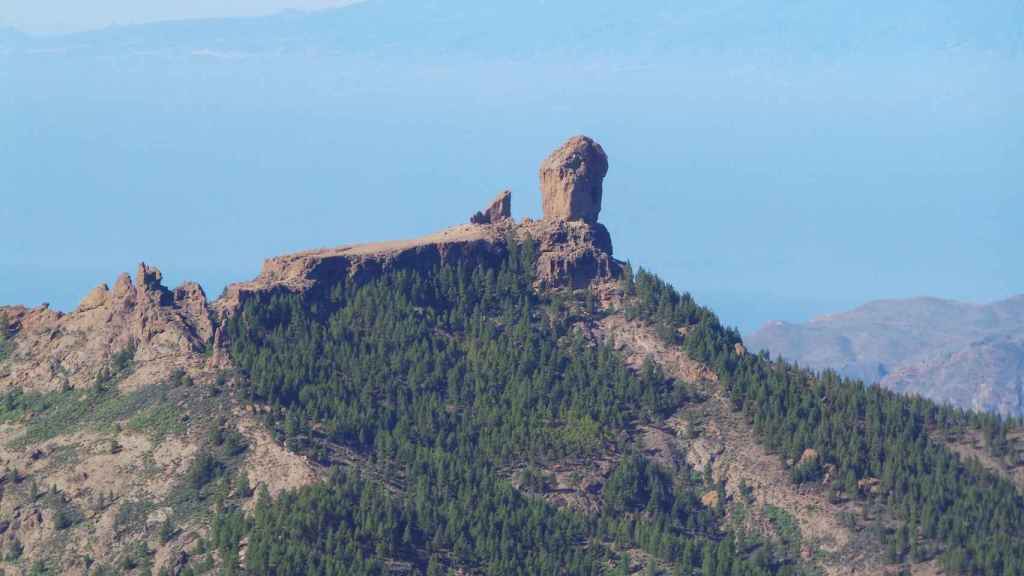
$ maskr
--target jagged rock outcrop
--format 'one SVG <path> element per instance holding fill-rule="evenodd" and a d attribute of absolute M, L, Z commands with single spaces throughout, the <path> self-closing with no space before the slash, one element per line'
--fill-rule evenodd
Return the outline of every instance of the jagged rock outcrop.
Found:
<path fill-rule="evenodd" d="M 8 474 L 0 476 L 0 549 L 6 552 L 16 545 L 19 558 L 7 556 L 0 572 L 26 574 L 29 566 L 45 565 L 51 574 L 84 575 L 101 570 L 125 550 L 144 544 L 154 572 L 180 573 L 197 536 L 210 527 L 205 513 L 179 514 L 171 496 L 215 431 L 241 435 L 236 472 L 273 494 L 317 481 L 319 467 L 279 445 L 254 415 L 242 412 L 236 399 L 220 393 L 224 365 L 206 356 L 214 328 L 202 288 L 191 282 L 168 291 L 158 269 L 141 263 L 134 277 L 122 273 L 111 289 L 104 283 L 91 290 L 74 312 L 63 314 L 50 308 L 0 307 L 0 397 L 17 402 L 16 389 L 45 399 L 23 410 L 7 411 L 0 432 L 0 465 Z M 173 517 L 176 531 L 154 542 L 153 527 Z M 132 528 L 126 529 L 122 520 L 132 510 Z M 136 516 L 134 503 L 146 503 L 145 511 Z M 75 521 L 64 522 L 59 514 L 70 511 Z M 34 494 L 36 486 L 45 487 L 46 499 Z"/>
<path fill-rule="evenodd" d="M 495 224 L 511 219 L 511 191 L 505 190 L 500 193 L 484 211 L 475 213 L 469 221 L 473 224 Z"/>
<path fill-rule="evenodd" d="M 211 342 L 214 334 L 215 328 L 211 315 L 206 294 L 198 283 L 187 281 L 172 291 L 173 305 L 185 318 L 185 325 L 191 330 L 198 341 L 205 343 Z"/>
<path fill-rule="evenodd" d="M 589 223 L 596 223 L 600 212 L 603 192 L 603 180 L 608 170 L 608 158 L 601 146 L 588 137 L 580 135 L 571 138 L 542 162 L 539 173 L 544 216 L 545 220 L 582 220 Z"/>
<path fill-rule="evenodd" d="M 140 263 L 134 283 L 128 274 L 120 274 L 112 289 L 102 284 L 93 289 L 73 312 L 65 314 L 43 307 L 32 309 L 21 307 L 0 308 L 6 331 L 14 336 L 0 379 L 0 390 L 15 387 L 40 390 L 90 386 L 114 353 L 132 347 L 135 351 L 134 358 L 147 365 L 138 376 L 138 381 L 158 379 L 162 373 L 204 363 L 203 353 L 213 340 L 214 328 L 205 294 L 196 283 L 186 283 L 172 291 L 163 286 L 161 273 L 157 268 Z"/>

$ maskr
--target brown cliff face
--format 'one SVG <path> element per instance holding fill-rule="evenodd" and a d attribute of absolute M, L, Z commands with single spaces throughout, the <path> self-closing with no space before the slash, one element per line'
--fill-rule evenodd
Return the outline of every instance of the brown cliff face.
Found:
<path fill-rule="evenodd" d="M 522 225 L 526 233 L 538 242 L 537 276 L 539 288 L 585 288 L 596 281 L 618 278 L 621 272 L 621 264 L 612 257 L 612 241 L 609 233 L 603 225 L 577 221 L 554 220 Z"/>
<path fill-rule="evenodd" d="M 542 162 L 539 172 L 544 216 L 545 220 L 581 220 L 591 223 L 596 223 L 600 212 L 603 193 L 603 180 L 608 170 L 608 159 L 602 147 L 590 138 L 582 135 L 573 137 L 552 153 Z"/>
<path fill-rule="evenodd" d="M 388 270 L 411 269 L 426 271 L 443 264 L 456 262 L 496 264 L 507 252 L 509 239 L 535 241 L 537 250 L 537 289 L 583 288 L 595 281 L 618 278 L 622 265 L 613 258 L 610 234 L 603 225 L 577 221 L 554 220 L 528 221 L 516 224 L 509 219 L 490 226 L 460 225 L 419 239 L 359 245 L 303 252 L 272 258 L 264 262 L 260 275 L 254 280 L 228 286 L 223 296 L 212 305 L 219 317 L 230 317 L 247 301 L 281 292 L 317 294 L 348 278 L 363 283 Z M 215 346 L 223 348 L 222 333 L 218 332 Z"/>

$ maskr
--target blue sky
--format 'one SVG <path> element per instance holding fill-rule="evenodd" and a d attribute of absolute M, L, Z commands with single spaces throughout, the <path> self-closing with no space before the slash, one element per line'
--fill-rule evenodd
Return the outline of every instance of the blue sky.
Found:
<path fill-rule="evenodd" d="M 67 36 L 0 39 L 0 222 L 0 302 L 72 308 L 89 289 L 144 261 L 162 267 L 169 284 L 196 279 L 215 297 L 226 283 L 254 276 L 263 258 L 293 250 L 418 235 L 463 222 L 504 187 L 512 187 L 514 216 L 540 216 L 536 169 L 545 154 L 572 134 L 587 133 L 600 141 L 611 158 L 602 219 L 612 232 L 617 256 L 654 270 L 746 331 L 772 319 L 802 320 L 874 299 L 925 295 L 985 302 L 1024 292 L 1024 267 L 1020 266 L 1024 186 L 1024 67 L 1020 2 L 963 3 L 870 1 L 852 8 L 841 2 L 676 2 L 644 0 L 622 6 L 528 0 L 503 9 L 466 1 L 371 0 L 357 6 L 303 14 L 126 27 Z"/>

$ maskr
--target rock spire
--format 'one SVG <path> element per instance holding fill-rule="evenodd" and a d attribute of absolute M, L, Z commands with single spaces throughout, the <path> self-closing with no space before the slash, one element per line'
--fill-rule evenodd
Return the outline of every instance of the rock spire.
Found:
<path fill-rule="evenodd" d="M 603 179 L 608 172 L 608 158 L 601 146 L 589 137 L 579 135 L 571 138 L 547 157 L 541 164 L 539 172 L 544 216 L 544 220 L 582 220 L 589 223 L 596 223 L 601 209 Z"/>

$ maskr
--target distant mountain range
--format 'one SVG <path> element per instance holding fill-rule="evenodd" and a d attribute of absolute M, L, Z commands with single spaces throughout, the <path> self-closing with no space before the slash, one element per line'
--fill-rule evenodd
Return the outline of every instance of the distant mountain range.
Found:
<path fill-rule="evenodd" d="M 446 2 L 416 2 L 405 0 L 371 0 L 337 8 L 314 12 L 286 12 L 265 17 L 186 20 L 104 28 L 99 30 L 51 37 L 25 37 L 18 40 L 24 45 L 60 45 L 78 48 L 184 48 L 198 42 L 236 49 L 271 50 L 317 47 L 380 55 L 413 52 L 422 56 L 463 53 L 510 56 L 559 51 L 613 52 L 627 46 L 633 54 L 660 54 L 677 47 L 696 47 L 735 50 L 762 50 L 767 48 L 817 53 L 883 52 L 894 49 L 947 49 L 968 46 L 980 49 L 1021 52 L 1024 37 L 1017 23 L 1024 13 L 1021 3 L 1002 0 L 986 3 L 983 8 L 972 5 L 950 5 L 937 8 L 934 3 L 917 0 L 894 5 L 873 0 L 852 6 L 841 2 L 758 3 L 745 1 L 676 3 L 659 0 L 597 4 L 575 0 L 556 2 L 527 0 L 510 7 L 458 0 Z M 0 33 L 0 40 L 13 41 Z M 993 23 L 1001 23 L 994 32 Z"/>
<path fill-rule="evenodd" d="M 768 324 L 747 339 L 748 346 L 755 350 L 766 350 L 813 369 L 834 369 L 847 376 L 881 384 L 896 391 L 919 394 L 935 400 L 964 407 L 1020 416 L 1024 414 L 1024 294 L 983 306 L 931 298 L 875 301 L 848 312 L 818 318 L 803 324 L 776 322 Z"/>

